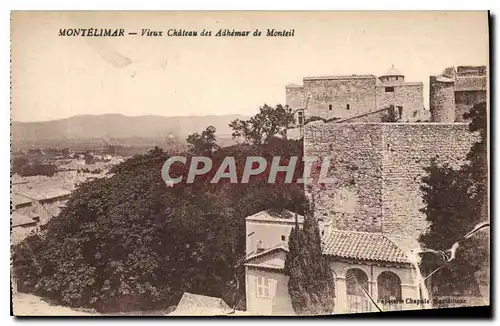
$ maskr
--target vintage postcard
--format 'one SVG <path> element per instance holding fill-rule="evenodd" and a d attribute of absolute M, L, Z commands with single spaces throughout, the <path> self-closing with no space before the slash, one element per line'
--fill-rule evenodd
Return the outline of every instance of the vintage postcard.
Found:
<path fill-rule="evenodd" d="M 126 315 L 184 316 L 298 316 L 356 314 L 418 315 L 449 307 L 452 315 L 472 306 L 476 316 L 487 316 L 490 307 L 489 100 L 489 13 L 485 11 L 347 11 L 245 12 L 191 11 L 14 11 L 11 15 L 11 261 L 12 314 L 16 316 L 103 316 Z"/>

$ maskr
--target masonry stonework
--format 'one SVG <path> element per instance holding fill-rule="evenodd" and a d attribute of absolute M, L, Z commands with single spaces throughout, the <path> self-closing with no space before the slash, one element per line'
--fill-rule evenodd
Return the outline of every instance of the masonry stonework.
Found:
<path fill-rule="evenodd" d="M 430 94 L 429 101 L 431 114 L 433 122 L 440 122 L 451 123 L 455 121 L 455 101 L 454 84 L 452 80 L 447 80 L 447 79 L 434 76 L 430 76 Z"/>
<path fill-rule="evenodd" d="M 486 66 L 458 66 L 457 69 L 453 67 L 446 68 L 441 75 L 430 77 L 430 96 L 429 101 L 432 118 L 436 122 L 464 122 L 463 115 L 471 109 L 476 103 L 487 102 L 488 79 Z"/>
<path fill-rule="evenodd" d="M 467 124 L 447 124 L 426 123 L 422 124 L 386 124 L 382 126 L 383 132 L 383 156 L 382 163 L 383 175 L 382 208 L 383 213 L 382 232 L 410 237 L 421 234 L 427 227 L 424 214 L 419 211 L 424 205 L 420 188 L 421 179 L 425 174 L 424 167 L 430 166 L 430 162 L 434 157 L 440 165 L 446 163 L 455 168 L 459 168 L 465 161 L 465 157 L 475 139 L 474 135 L 469 132 Z"/>
<path fill-rule="evenodd" d="M 382 143 L 380 125 L 374 124 L 324 124 L 322 125 L 307 125 L 304 140 L 304 155 L 322 158 L 329 156 L 331 173 L 335 182 L 327 185 L 322 189 L 317 185 L 312 185 L 311 192 L 306 185 L 306 193 L 314 196 L 316 217 L 329 222 L 332 228 L 344 230 L 375 232 L 381 232 L 382 219 L 382 172 L 381 168 L 382 154 Z M 312 173 L 317 177 L 318 171 L 313 169 Z"/>
<path fill-rule="evenodd" d="M 423 83 L 405 83 L 403 84 L 392 87 L 393 91 L 389 93 L 385 90 L 389 87 L 383 86 L 377 86 L 377 109 L 383 109 L 391 106 L 391 105 L 395 107 L 397 113 L 397 107 L 402 107 L 402 114 L 400 120 L 404 122 L 414 122 L 420 118 L 420 112 L 424 109 L 423 94 Z"/>
<path fill-rule="evenodd" d="M 303 108 L 305 100 L 303 86 L 297 85 L 287 85 L 286 88 L 286 105 L 293 110 Z"/>
<path fill-rule="evenodd" d="M 406 82 L 403 74 L 392 67 L 386 74 L 379 77 L 371 75 L 323 76 L 303 78 L 303 85 L 286 85 L 286 103 L 292 110 L 303 109 L 306 118 L 317 117 L 327 120 L 337 119 L 342 120 L 387 109 L 396 109 L 398 122 L 414 122 L 422 119 L 421 111 L 424 111 L 423 82 Z M 379 116 L 380 115 L 371 115 L 371 120 Z"/>
<path fill-rule="evenodd" d="M 335 182 L 331 184 L 306 186 L 306 194 L 315 198 L 315 216 L 321 220 L 328 220 L 334 228 L 344 230 L 389 233 L 413 238 L 417 238 L 427 227 L 425 218 L 419 210 L 423 207 L 422 196 L 420 189 L 421 179 L 425 174 L 424 167 L 429 166 L 431 159 L 435 158 L 441 163 L 448 163 L 457 168 L 462 163 L 475 138 L 468 130 L 467 124 L 405 123 L 387 123 L 361 124 L 335 124 L 307 125 L 305 130 L 304 145 L 305 156 L 330 157 L 331 169 L 330 175 Z M 319 172 L 313 169 L 313 174 Z"/>
<path fill-rule="evenodd" d="M 306 117 L 320 117 L 325 119 L 338 118 L 345 118 L 357 115 L 366 112 L 367 108 L 375 108 L 376 99 L 375 88 L 376 79 L 375 76 L 352 76 L 348 77 L 336 77 L 330 78 L 326 77 L 304 78 L 304 92 L 306 96 L 310 93 L 310 97 L 307 110 L 305 111 Z"/>

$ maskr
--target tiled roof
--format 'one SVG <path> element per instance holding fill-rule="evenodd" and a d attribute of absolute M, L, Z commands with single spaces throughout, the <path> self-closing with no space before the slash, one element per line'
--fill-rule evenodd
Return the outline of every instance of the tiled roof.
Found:
<path fill-rule="evenodd" d="M 26 179 L 22 177 L 17 174 L 13 174 L 15 175 L 12 175 L 11 180 L 12 184 L 16 184 L 25 183 L 28 181 Z"/>
<path fill-rule="evenodd" d="M 20 205 L 27 204 L 32 202 L 32 200 L 28 198 L 18 194 L 12 194 L 11 197 L 12 204 L 14 207 L 14 208 Z"/>
<path fill-rule="evenodd" d="M 286 252 L 289 250 L 286 244 L 283 243 L 264 250 L 260 252 L 256 252 L 249 255 L 249 256 L 244 260 L 249 261 L 255 258 L 266 255 L 277 250 L 282 250 Z"/>
<path fill-rule="evenodd" d="M 402 263 L 409 263 L 408 255 L 384 234 L 374 233 L 333 230 L 324 241 L 323 253 L 326 255 L 352 259 Z"/>
<path fill-rule="evenodd" d="M 28 189 L 18 190 L 18 194 L 25 197 L 31 198 L 38 201 L 51 199 L 68 196 L 71 194 L 71 191 L 64 189 L 60 188 L 46 187 L 42 187 L 40 188 L 32 189 Z"/>
<path fill-rule="evenodd" d="M 486 76 L 469 76 L 465 77 L 457 77 L 455 84 L 455 91 L 467 91 L 482 90 L 486 90 L 487 88 L 487 80 Z"/>
<path fill-rule="evenodd" d="M 14 211 L 12 214 L 12 227 L 20 226 L 24 225 L 28 225 L 34 223 L 36 223 L 36 221 L 32 219 L 32 218 L 18 212 Z"/>

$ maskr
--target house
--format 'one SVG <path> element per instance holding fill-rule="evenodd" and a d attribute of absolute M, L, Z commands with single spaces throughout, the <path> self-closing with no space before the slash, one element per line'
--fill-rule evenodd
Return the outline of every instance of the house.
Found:
<path fill-rule="evenodd" d="M 57 216 L 65 205 L 71 193 L 70 191 L 64 189 L 44 187 L 46 188 L 24 189 L 18 189 L 13 192 L 11 196 L 12 240 L 13 244 L 16 244 L 34 232 L 38 232 L 44 229 L 47 223 L 52 217 Z"/>
<path fill-rule="evenodd" d="M 44 226 L 52 217 L 57 216 L 65 205 L 70 196 L 71 191 L 65 189 L 52 187 L 39 187 L 39 188 L 19 190 L 17 193 L 13 193 L 13 196 L 23 197 L 32 201 L 32 212 L 39 217 L 40 225 Z"/>
<path fill-rule="evenodd" d="M 319 223 L 322 230 L 323 254 L 328 258 L 335 283 L 335 308 L 333 313 L 368 312 L 377 310 L 364 291 L 368 292 L 382 310 L 416 309 L 418 305 L 408 301 L 419 299 L 415 278 L 415 270 L 409 257 L 410 249 L 416 243 L 406 242 L 404 238 L 394 239 L 386 234 L 379 233 L 336 230 L 327 225 Z M 263 211 L 246 218 L 246 256 L 245 267 L 247 311 L 269 315 L 294 315 L 288 290 L 288 278 L 283 271 L 288 249 L 288 237 L 294 225 L 303 225 L 303 217 L 288 211 L 279 212 Z M 390 300 L 390 304 L 382 303 Z"/>
<path fill-rule="evenodd" d="M 12 229 L 11 236 L 12 244 L 15 245 L 22 241 L 24 239 L 31 234 L 37 231 L 37 221 L 30 217 L 19 212 L 14 211 L 12 214 L 12 221 L 11 225 Z"/>
<path fill-rule="evenodd" d="M 33 211 L 32 200 L 28 198 L 15 194 L 13 194 L 11 198 L 11 208 L 12 212 L 11 217 L 11 230 L 12 228 L 11 236 L 12 244 L 15 245 L 34 232 L 38 232 L 37 223 L 39 220 L 39 215 Z"/>

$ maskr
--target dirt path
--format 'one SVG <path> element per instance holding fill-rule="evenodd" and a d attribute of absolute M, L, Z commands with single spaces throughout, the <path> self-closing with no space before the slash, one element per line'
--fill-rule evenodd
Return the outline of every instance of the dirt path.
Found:
<path fill-rule="evenodd" d="M 75 310 L 67 307 L 59 306 L 52 305 L 42 300 L 40 297 L 29 294 L 21 293 L 15 293 L 13 296 L 13 312 L 15 316 L 86 316 L 99 316 L 99 313 L 93 313 Z"/>

